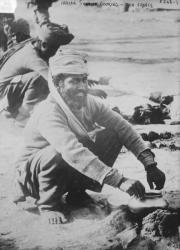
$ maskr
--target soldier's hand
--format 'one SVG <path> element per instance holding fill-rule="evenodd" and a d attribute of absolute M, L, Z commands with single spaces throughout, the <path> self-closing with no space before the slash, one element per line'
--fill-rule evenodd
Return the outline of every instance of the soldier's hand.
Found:
<path fill-rule="evenodd" d="M 143 199 L 145 194 L 145 189 L 142 183 L 137 180 L 131 179 L 124 177 L 120 174 L 119 174 L 117 169 L 112 169 L 106 176 L 104 180 L 104 183 L 112 186 L 116 188 L 118 188 L 123 191 L 128 193 L 131 196 L 135 196 L 140 199 Z"/>
<path fill-rule="evenodd" d="M 141 182 L 137 180 L 126 178 L 122 178 L 124 179 L 121 183 L 119 187 L 120 189 L 121 190 L 128 193 L 130 196 L 134 196 L 140 199 L 143 199 L 145 194 L 145 188 Z"/>
<path fill-rule="evenodd" d="M 166 178 L 164 172 L 160 170 L 160 169 L 155 166 L 148 166 L 150 167 L 146 167 L 147 177 L 147 181 L 150 187 L 150 189 L 154 189 L 154 188 L 158 190 L 162 189 L 164 186 Z"/>

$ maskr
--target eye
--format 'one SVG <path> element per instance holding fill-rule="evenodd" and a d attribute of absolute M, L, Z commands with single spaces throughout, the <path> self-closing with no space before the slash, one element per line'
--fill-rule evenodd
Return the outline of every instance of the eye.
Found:
<path fill-rule="evenodd" d="M 72 82 L 72 84 L 76 85 L 81 81 L 78 79 L 74 78 Z"/>
<path fill-rule="evenodd" d="M 74 78 L 70 80 L 69 83 L 74 86 L 76 86 L 79 82 L 79 80 Z"/>
<path fill-rule="evenodd" d="M 88 77 L 83 77 L 83 79 L 82 79 L 84 83 L 86 83 L 88 79 L 86 78 Z"/>

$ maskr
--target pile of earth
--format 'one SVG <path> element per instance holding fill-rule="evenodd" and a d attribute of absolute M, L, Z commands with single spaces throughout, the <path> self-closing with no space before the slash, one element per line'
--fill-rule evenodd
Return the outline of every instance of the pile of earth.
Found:
<path fill-rule="evenodd" d="M 32 205 L 32 201 L 29 201 L 24 208 L 22 207 L 12 214 L 8 215 L 12 224 L 10 230 L 17 229 L 12 235 L 7 230 L 0 234 L 0 249 L 37 249 L 44 250 L 48 249 L 69 250 L 75 249 L 80 250 L 151 250 L 176 250 L 180 248 L 178 229 L 180 225 L 180 191 L 168 191 L 163 193 L 163 198 L 166 199 L 169 205 L 167 209 L 158 209 L 150 213 L 136 215 L 130 212 L 127 205 L 121 205 L 117 210 L 113 210 L 109 203 L 107 201 L 107 197 L 95 194 L 91 194 L 94 199 L 95 203 L 82 208 L 73 208 L 71 211 L 71 216 L 73 219 L 70 223 L 63 225 L 48 225 L 41 221 L 37 211 L 36 207 Z M 26 229 L 22 237 L 20 234 L 20 227 L 22 223 L 26 223 Z M 20 219 L 17 224 L 17 218 L 21 218 Z M 1 226 L 3 226 L 3 222 L 2 220 Z M 27 216 L 27 211 L 30 212 Z M 16 218 L 16 224 L 14 223 Z"/>

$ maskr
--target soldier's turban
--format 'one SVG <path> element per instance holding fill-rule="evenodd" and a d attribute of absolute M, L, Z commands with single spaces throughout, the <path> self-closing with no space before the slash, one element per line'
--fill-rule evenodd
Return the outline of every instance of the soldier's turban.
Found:
<path fill-rule="evenodd" d="M 67 49 L 63 49 L 65 50 L 58 50 L 56 54 L 49 60 L 50 71 L 53 76 L 56 76 L 60 74 L 88 74 L 87 63 L 86 58 L 88 57 L 84 54 L 78 52 L 78 51 Z"/>

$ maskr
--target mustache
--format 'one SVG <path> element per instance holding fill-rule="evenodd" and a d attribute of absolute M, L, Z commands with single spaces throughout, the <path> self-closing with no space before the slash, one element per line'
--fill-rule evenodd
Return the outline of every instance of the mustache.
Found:
<path fill-rule="evenodd" d="M 82 89 L 83 90 L 78 90 L 74 91 L 74 93 L 75 95 L 81 93 L 83 93 L 85 96 L 87 93 L 87 91 Z"/>

